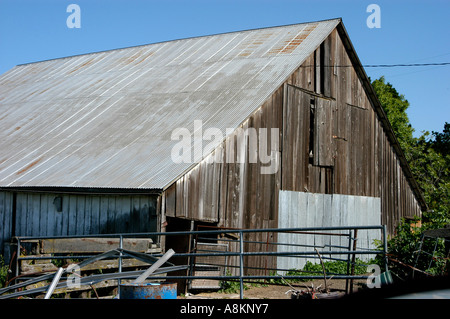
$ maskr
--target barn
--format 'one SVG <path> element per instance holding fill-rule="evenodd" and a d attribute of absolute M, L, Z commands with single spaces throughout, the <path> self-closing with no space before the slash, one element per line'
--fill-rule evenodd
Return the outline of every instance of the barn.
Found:
<path fill-rule="evenodd" d="M 421 215 L 426 206 L 397 140 L 351 42 L 341 19 L 327 20 L 197 37 L 55 59 L 17 66 L 0 76 L 0 253 L 9 256 L 11 237 L 16 236 L 49 236 L 187 230 L 194 224 L 222 228 L 242 228 L 253 229 L 304 226 L 318 210 L 307 204 L 322 205 L 321 219 L 310 225 L 361 224 L 384 224 L 391 235 L 402 217 Z"/>

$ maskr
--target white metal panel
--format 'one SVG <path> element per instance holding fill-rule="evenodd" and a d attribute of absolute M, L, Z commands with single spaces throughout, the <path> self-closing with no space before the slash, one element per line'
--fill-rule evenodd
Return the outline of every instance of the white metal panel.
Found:
<path fill-rule="evenodd" d="M 376 226 L 381 225 L 381 198 L 372 197 L 332 194 L 321 194 L 286 191 L 279 191 L 279 228 L 339 227 L 352 226 Z M 283 252 L 287 251 L 291 252 L 300 251 L 310 251 L 312 255 L 316 255 L 315 248 L 322 254 L 328 250 L 338 251 L 347 250 L 349 243 L 347 237 L 326 235 L 280 233 L 277 240 L 281 243 L 293 244 L 301 246 L 279 246 L 278 251 Z M 377 230 L 358 230 L 357 239 L 357 250 L 376 249 L 372 241 L 381 239 L 381 232 Z M 317 262 L 317 259 L 278 257 L 278 269 L 302 269 L 306 261 Z M 374 257 L 373 255 L 362 255 L 357 257 L 366 260 Z M 332 231 L 337 234 L 348 234 L 348 231 Z M 333 255 L 332 258 L 346 258 L 346 255 Z"/>

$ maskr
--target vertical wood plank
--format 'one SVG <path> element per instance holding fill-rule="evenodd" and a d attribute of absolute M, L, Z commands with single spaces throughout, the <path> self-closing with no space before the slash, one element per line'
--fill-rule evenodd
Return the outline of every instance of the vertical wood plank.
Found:
<path fill-rule="evenodd" d="M 97 234 L 101 233 L 100 228 L 100 197 L 98 196 L 92 196 L 91 199 L 91 205 L 90 203 L 91 209 L 91 231 L 93 234 Z"/>

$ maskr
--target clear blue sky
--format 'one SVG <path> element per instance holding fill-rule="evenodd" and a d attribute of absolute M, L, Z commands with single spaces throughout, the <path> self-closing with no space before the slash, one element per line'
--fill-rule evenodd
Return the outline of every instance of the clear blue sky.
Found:
<path fill-rule="evenodd" d="M 450 0 L 389 0 L 308 0 L 183 0 L 146 1 L 142 0 L 0 0 L 0 74 L 19 64 L 99 51 L 203 35 L 336 18 L 341 17 L 361 61 L 364 65 L 450 62 Z M 442 131 L 445 121 L 450 122 L 450 65 L 443 66 L 379 68 L 366 68 L 367 74 L 373 79 L 383 76 L 410 102 L 408 114 L 417 136 L 423 130 Z M 81 10 L 81 28 L 67 28 L 66 21 L 70 14 L 66 10 L 69 4 L 78 4 Z M 378 4 L 381 10 L 381 28 L 368 28 L 366 21 L 371 13 L 366 12 L 367 5 Z"/>

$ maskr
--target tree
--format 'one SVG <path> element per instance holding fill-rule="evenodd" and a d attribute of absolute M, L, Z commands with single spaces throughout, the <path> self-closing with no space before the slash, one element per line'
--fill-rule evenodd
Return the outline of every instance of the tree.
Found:
<path fill-rule="evenodd" d="M 439 228 L 443 227 L 450 222 L 450 156 L 447 152 L 446 156 L 442 151 L 445 147 L 430 136 L 430 132 L 424 132 L 419 138 L 415 139 L 415 144 L 410 150 L 410 166 L 413 174 L 421 189 L 428 207 L 429 211 L 424 213 L 425 221 L 434 225 L 429 225 L 430 228 Z"/>
<path fill-rule="evenodd" d="M 432 147 L 438 152 L 445 156 L 449 155 L 450 153 L 450 123 L 446 122 L 442 133 L 433 131 L 432 133 L 434 137 L 434 142 Z"/>
<path fill-rule="evenodd" d="M 383 108 L 399 142 L 401 147 L 405 153 L 406 158 L 409 160 L 409 152 L 414 142 L 413 136 L 414 130 L 410 124 L 408 116 L 406 112 L 409 106 L 409 102 L 405 99 L 404 95 L 398 93 L 396 89 L 389 83 L 386 83 L 384 76 L 383 76 L 378 79 L 373 81 L 372 85 Z"/>
<path fill-rule="evenodd" d="M 417 249 L 422 233 L 427 229 L 442 228 L 450 222 L 450 123 L 445 123 L 443 132 L 422 132 L 421 136 L 417 138 L 413 137 L 414 130 L 410 123 L 406 112 L 410 103 L 400 94 L 396 90 L 390 83 L 386 83 L 385 78 L 381 77 L 380 79 L 374 80 L 372 84 L 410 166 L 413 175 L 421 190 L 429 210 L 423 213 L 422 227 L 415 227 L 403 220 L 397 227 L 395 236 L 388 241 L 388 252 L 403 263 L 412 266 L 416 263 Z M 437 247 L 436 256 L 442 257 L 434 260 L 434 266 L 428 270 L 430 262 L 427 258 L 425 263 L 422 259 L 416 266 L 420 269 L 425 270 L 429 273 L 435 274 L 442 273 L 444 260 L 448 253 L 442 243 Z M 394 273 L 403 277 L 408 275 L 409 270 L 395 263 L 391 268 Z M 431 252 L 434 248 L 433 244 L 424 242 L 423 251 Z"/>
<path fill-rule="evenodd" d="M 449 152 L 450 148 L 450 124 L 445 122 L 443 132 L 434 132 L 431 134 L 425 130 L 419 138 L 413 137 L 414 130 L 410 122 L 406 111 L 409 106 L 409 102 L 382 76 L 371 83 L 385 112 L 410 166 L 413 175 L 420 187 L 430 210 L 424 214 L 426 221 L 434 224 L 427 227 L 443 227 L 444 224 L 450 222 L 450 158 Z"/>

